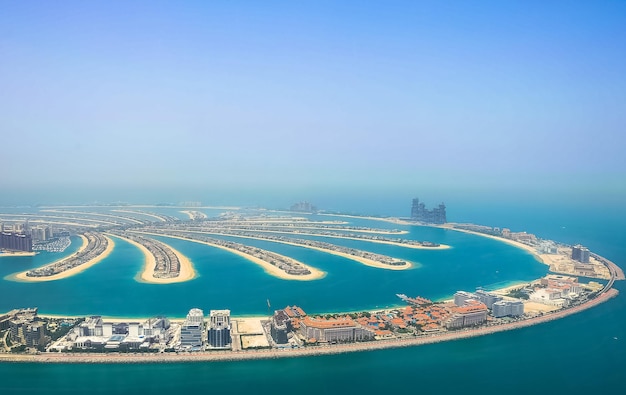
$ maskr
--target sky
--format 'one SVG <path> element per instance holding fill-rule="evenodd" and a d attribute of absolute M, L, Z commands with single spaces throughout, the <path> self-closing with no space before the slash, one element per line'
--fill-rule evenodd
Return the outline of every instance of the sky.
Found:
<path fill-rule="evenodd" d="M 437 198 L 461 191 L 514 194 L 523 191 L 595 198 L 599 195 L 626 198 L 626 2 L 618 1 L 235 1 L 0 1 L 0 156 L 4 169 L 0 174 L 0 194 L 45 188 L 103 189 L 162 188 L 247 190 L 279 188 L 300 191 L 326 190 L 399 191 L 427 191 Z"/>

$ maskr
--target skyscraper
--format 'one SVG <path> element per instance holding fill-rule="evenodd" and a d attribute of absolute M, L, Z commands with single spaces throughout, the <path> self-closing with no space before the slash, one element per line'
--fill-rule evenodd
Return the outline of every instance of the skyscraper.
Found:
<path fill-rule="evenodd" d="M 589 249 L 579 244 L 572 247 L 572 254 L 571 258 L 582 263 L 589 263 L 590 253 Z"/>
<path fill-rule="evenodd" d="M 4 232 L 0 232 L 0 249 L 3 249 L 15 251 L 19 251 L 32 252 L 32 239 L 30 235 L 23 234 L 17 233 Z"/>
<path fill-rule="evenodd" d="M 208 335 L 208 342 L 211 347 L 216 348 L 229 348 L 231 343 L 230 328 L 231 330 L 230 321 L 230 310 L 210 310 L 210 319 Z"/>
<path fill-rule="evenodd" d="M 414 198 L 412 201 L 411 214 L 411 220 L 427 223 L 438 224 L 443 224 L 447 222 L 446 211 L 446 206 L 442 203 L 437 207 L 430 210 L 426 208 L 424 203 L 420 202 L 418 198 Z"/>
<path fill-rule="evenodd" d="M 185 348 L 198 349 L 202 347 L 203 343 L 204 321 L 203 310 L 196 308 L 192 308 L 189 312 L 181 328 L 181 335 L 180 339 L 181 343 L 181 347 Z"/>

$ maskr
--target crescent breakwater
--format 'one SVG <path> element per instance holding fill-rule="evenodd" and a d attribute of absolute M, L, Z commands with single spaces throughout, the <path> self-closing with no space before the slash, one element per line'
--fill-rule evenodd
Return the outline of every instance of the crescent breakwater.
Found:
<path fill-rule="evenodd" d="M 523 328 L 548 322 L 566 317 L 575 314 L 603 303 L 617 296 L 619 292 L 614 289 L 610 289 L 585 303 L 575 307 L 521 321 L 481 328 L 439 334 L 427 335 L 415 338 L 382 340 L 371 342 L 326 345 L 294 349 L 269 349 L 255 350 L 223 351 L 172 353 L 115 354 L 87 353 L 81 354 L 59 353 L 19 354 L 0 353 L 0 362 L 70 363 L 156 363 L 230 361 L 262 359 L 288 358 L 337 354 L 416 346 L 470 338 Z"/>

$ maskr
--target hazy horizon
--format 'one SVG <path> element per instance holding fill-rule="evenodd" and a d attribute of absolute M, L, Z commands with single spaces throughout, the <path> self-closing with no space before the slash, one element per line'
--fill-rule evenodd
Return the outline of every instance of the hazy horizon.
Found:
<path fill-rule="evenodd" d="M 617 202 L 626 197 L 626 158 L 623 154 L 626 92 L 626 2 L 429 2 L 395 1 L 366 6 L 359 2 L 170 3 L 166 2 L 0 2 L 0 153 L 5 169 L 0 175 L 0 205 L 30 196 L 31 203 L 107 200 L 139 201 L 153 190 L 169 200 L 199 200 L 218 205 L 230 195 L 250 204 L 281 193 L 281 202 L 362 193 L 370 199 L 397 194 L 399 199 L 422 198 L 430 205 L 463 197 L 500 196 L 504 199 L 572 200 L 580 203 Z"/>

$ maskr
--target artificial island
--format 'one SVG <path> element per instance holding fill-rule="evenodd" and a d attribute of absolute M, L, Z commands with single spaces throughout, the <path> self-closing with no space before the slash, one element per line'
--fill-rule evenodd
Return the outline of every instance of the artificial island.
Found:
<path fill-rule="evenodd" d="M 624 273 L 617 265 L 579 245 L 570 246 L 539 238 L 528 233 L 472 224 L 447 223 L 445 204 L 430 210 L 414 198 L 410 218 L 382 218 L 323 213 L 307 202 L 296 203 L 287 214 L 267 211 L 262 214 L 244 215 L 233 208 L 212 219 L 200 205 L 184 204 L 179 207 L 187 219 L 148 211 L 146 206 L 117 206 L 105 213 L 86 206 L 45 208 L 37 213 L 0 214 L 3 256 L 30 256 L 34 250 L 61 252 L 69 246 L 69 236 L 80 238 L 81 245 L 76 252 L 54 262 L 7 276 L 7 280 L 27 282 L 57 281 L 76 275 L 105 260 L 114 248 L 116 240 L 123 240 L 140 250 L 144 257 L 143 269 L 136 277 L 137 281 L 162 285 L 191 281 L 197 276 L 192 260 L 165 242 L 174 239 L 211 246 L 239 256 L 261 267 L 267 274 L 283 280 L 315 281 L 323 279 L 327 272 L 286 255 L 247 244 L 249 240 L 303 248 L 337 256 L 374 269 L 398 271 L 420 268 L 419 263 L 359 248 L 328 242 L 346 240 L 410 249 L 443 251 L 451 247 L 428 241 L 419 241 L 403 238 L 407 231 L 354 226 L 336 218 L 360 218 L 404 225 L 428 226 L 493 238 L 526 250 L 554 273 L 532 281 L 497 290 L 459 290 L 448 300 L 435 301 L 398 294 L 398 304 L 390 308 L 329 314 L 306 314 L 305 308 L 293 305 L 274 310 L 267 299 L 268 315 L 260 317 L 236 317 L 227 309 L 211 310 L 206 315 L 201 308 L 191 308 L 183 320 L 159 316 L 144 319 L 108 318 L 97 315 L 82 317 L 40 315 L 37 308 L 17 308 L 0 316 L 0 361 L 85 362 L 161 362 L 187 360 L 228 360 L 300 356 L 418 345 L 476 336 L 528 326 L 560 318 L 594 306 L 616 296 L 614 281 L 624 279 Z M 602 280 L 581 282 L 577 276 Z M 334 220 L 318 220 L 322 216 L 334 216 Z"/>

